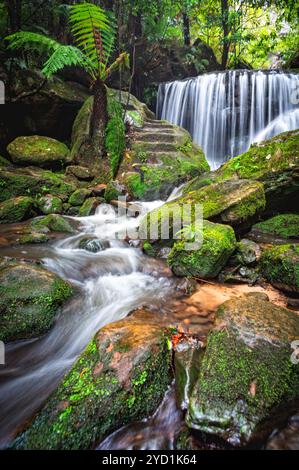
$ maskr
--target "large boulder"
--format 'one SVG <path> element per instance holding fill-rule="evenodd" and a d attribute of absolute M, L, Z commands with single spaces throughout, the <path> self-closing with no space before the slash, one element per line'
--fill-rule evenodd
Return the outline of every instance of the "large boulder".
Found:
<path fill-rule="evenodd" d="M 60 197 L 64 201 L 68 200 L 69 196 L 75 191 L 76 185 L 73 180 L 60 173 L 54 173 L 50 171 L 32 167 L 26 168 L 0 168 L 0 184 L 1 188 L 0 195 L 0 202 L 19 196 L 39 196 L 49 194 Z"/>
<path fill-rule="evenodd" d="M 299 318 L 297 314 L 272 304 L 258 294 L 232 299 L 220 306 L 216 314 L 215 327 L 208 337 L 207 346 L 198 379 L 191 396 L 186 421 L 188 426 L 210 434 L 216 435 L 235 445 L 243 444 L 271 430 L 266 427 L 276 416 L 276 412 L 280 406 L 286 410 L 288 402 L 299 395 L 299 368 L 291 360 L 292 349 L 291 344 L 299 335 Z"/>
<path fill-rule="evenodd" d="M 287 292 L 299 293 L 299 245 L 294 245 L 289 244 L 285 245 L 279 245 L 268 248 L 263 252 L 260 265 L 261 271 L 265 278 L 274 286 Z"/>
<path fill-rule="evenodd" d="M 50 214 L 44 217 L 34 219 L 31 223 L 31 227 L 33 231 L 40 233 L 47 233 L 51 231 L 53 232 L 72 233 L 74 232 L 74 229 L 70 222 L 64 217 L 60 215 L 54 214 Z"/>
<path fill-rule="evenodd" d="M 62 200 L 58 197 L 50 194 L 40 197 L 37 202 L 37 206 L 42 213 L 46 215 L 51 214 L 61 214 L 63 211 L 63 207 Z"/>
<path fill-rule="evenodd" d="M 194 247 L 188 247 L 189 242 L 183 240 L 176 242 L 168 258 L 168 262 L 174 273 L 179 276 L 192 276 L 202 278 L 212 278 L 216 277 L 225 265 L 235 249 L 237 244 L 234 231 L 231 227 L 212 223 L 204 220 L 202 229 L 194 229 L 200 232 L 198 234 L 198 240 L 203 239 L 197 243 L 194 240 Z"/>
<path fill-rule="evenodd" d="M 7 342 L 20 339 L 26 339 L 39 336 L 48 331 L 54 322 L 58 310 L 63 304 L 72 294 L 72 290 L 71 286 L 56 275 L 45 270 L 33 264 L 25 263 L 21 264 L 12 262 L 7 264 L 5 263 L 0 266 L 0 340 Z"/>
<path fill-rule="evenodd" d="M 58 388 L 52 395 L 45 406 L 38 414 L 29 427 L 16 441 L 15 448 L 20 449 L 90 449 L 108 434 L 129 422 L 147 417 L 156 410 L 170 382 L 171 353 L 164 328 L 157 324 L 151 313 L 139 311 L 125 320 L 108 325 L 98 332 Z"/>
<path fill-rule="evenodd" d="M 21 137 L 17 138 L 8 145 L 7 149 L 12 161 L 16 164 L 26 166 L 32 165 L 44 168 L 49 168 L 54 169 L 63 167 L 68 162 L 69 156 L 69 150 L 66 145 L 54 139 L 47 137 L 38 136 Z"/>
<path fill-rule="evenodd" d="M 11 223 L 20 222 L 29 218 L 33 216 L 35 212 L 34 211 L 34 200 L 30 197 L 25 196 L 21 196 L 11 199 L 7 200 L 1 203 L 0 204 L 0 224 L 7 224 Z"/>

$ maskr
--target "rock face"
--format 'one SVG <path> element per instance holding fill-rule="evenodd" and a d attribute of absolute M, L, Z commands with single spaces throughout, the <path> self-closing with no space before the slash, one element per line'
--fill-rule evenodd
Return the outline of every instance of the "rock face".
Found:
<path fill-rule="evenodd" d="M 26 339 L 38 336 L 43 334 L 49 330 L 53 323 L 59 307 L 71 296 L 72 292 L 70 285 L 55 275 L 39 267 L 27 263 L 22 264 L 11 263 L 0 266 L 0 340 L 7 342 L 20 339 Z"/>
<path fill-rule="evenodd" d="M 19 449 L 90 449 L 108 434 L 129 422 L 146 417 L 156 409 L 164 394 L 170 381 L 171 354 L 163 328 L 155 323 L 152 314 L 144 312 L 138 312 L 124 320 L 111 324 L 100 330 L 89 344 L 72 369 L 65 377 L 59 388 L 54 392 L 45 406 L 36 417 L 28 429 L 17 439 L 15 447 Z"/>
<path fill-rule="evenodd" d="M 250 237 L 258 241 L 262 241 L 268 238 L 299 239 L 299 214 L 282 214 L 254 225 L 250 233 Z"/>
<path fill-rule="evenodd" d="M 20 222 L 29 218 L 34 215 L 34 202 L 32 198 L 24 196 L 18 197 L 0 203 L 0 224 L 7 224 L 11 223 Z"/>
<path fill-rule="evenodd" d="M 69 156 L 69 150 L 66 145 L 54 139 L 48 137 L 34 136 L 27 137 L 19 137 L 7 146 L 7 150 L 13 162 L 20 165 L 27 166 L 33 165 L 38 167 L 55 169 L 56 168 L 60 168 L 64 166 L 68 160 Z"/>
<path fill-rule="evenodd" d="M 266 249 L 263 253 L 261 260 L 261 270 L 266 279 L 274 286 L 287 292 L 292 292 L 299 293 L 299 245 L 289 245 L 281 245 Z"/>
<path fill-rule="evenodd" d="M 54 173 L 50 171 L 32 167 L 26 168 L 18 168 L 14 169 L 10 168 L 0 168 L 0 183 L 1 187 L 0 198 L 0 202 L 4 201 L 8 199 L 20 196 L 35 196 L 43 194 L 49 194 L 60 197 L 61 201 L 66 201 L 70 195 L 76 188 L 74 181 L 59 173 Z"/>
<path fill-rule="evenodd" d="M 213 278 L 217 276 L 228 260 L 234 251 L 236 246 L 236 240 L 234 231 L 231 227 L 204 221 L 202 230 L 198 234 L 198 241 L 202 236 L 202 243 L 200 240 L 198 248 L 192 248 L 188 252 L 188 242 L 184 241 L 176 242 L 168 258 L 168 262 L 175 274 L 179 276 L 191 276 L 203 278 Z"/>
<path fill-rule="evenodd" d="M 291 363 L 291 342 L 299 336 L 299 318 L 295 313 L 274 305 L 258 297 L 252 295 L 229 300 L 217 310 L 214 330 L 208 336 L 207 348 L 202 362 L 199 376 L 191 397 L 186 420 L 189 427 L 197 429 L 207 433 L 216 435 L 235 445 L 243 444 L 257 437 L 258 432 L 266 430 L 267 421 L 275 416 L 275 408 L 298 396 L 299 374 L 298 366 Z"/>

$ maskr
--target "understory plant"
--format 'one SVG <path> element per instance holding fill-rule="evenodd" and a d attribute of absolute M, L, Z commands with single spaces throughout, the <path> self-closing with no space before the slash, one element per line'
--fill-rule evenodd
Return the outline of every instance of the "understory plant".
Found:
<path fill-rule="evenodd" d="M 91 3 L 86 2 L 69 6 L 69 22 L 70 30 L 74 38 L 76 45 L 65 45 L 46 35 L 25 31 L 21 31 L 6 37 L 9 50 L 22 50 L 34 55 L 44 58 L 42 72 L 46 78 L 50 78 L 59 71 L 68 66 L 78 66 L 84 69 L 91 78 L 94 95 L 94 101 L 90 124 L 90 141 L 96 155 L 103 156 L 105 137 L 105 131 L 108 121 L 108 109 L 106 81 L 113 71 L 129 66 L 129 56 L 124 52 L 111 64 L 110 59 L 113 51 L 115 39 L 115 21 L 100 7 Z"/>

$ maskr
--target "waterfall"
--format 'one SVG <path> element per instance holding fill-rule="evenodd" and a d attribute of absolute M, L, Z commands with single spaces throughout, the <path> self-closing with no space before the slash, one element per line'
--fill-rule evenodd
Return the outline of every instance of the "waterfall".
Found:
<path fill-rule="evenodd" d="M 285 131 L 299 128 L 299 75 L 274 71 L 255 71 L 239 70 L 233 71 L 205 74 L 195 78 L 161 84 L 158 92 L 157 117 L 186 128 L 190 133 L 194 141 L 202 147 L 212 170 L 216 169 L 229 159 L 247 151 L 253 142 L 259 142 Z"/>

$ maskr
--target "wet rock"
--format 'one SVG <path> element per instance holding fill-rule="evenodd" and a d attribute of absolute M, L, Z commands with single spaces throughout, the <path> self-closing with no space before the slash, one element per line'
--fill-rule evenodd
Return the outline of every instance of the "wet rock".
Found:
<path fill-rule="evenodd" d="M 16 440 L 15 447 L 19 449 L 90 449 L 110 433 L 128 423 L 149 416 L 156 410 L 164 395 L 170 382 L 171 353 L 164 329 L 156 323 L 153 314 L 145 311 L 139 311 L 126 319 L 109 325 L 100 330 L 94 337 L 59 387 L 51 396 L 44 408 L 39 412 L 27 430 Z"/>
<path fill-rule="evenodd" d="M 33 165 L 38 167 L 55 169 L 65 165 L 69 158 L 69 150 L 66 145 L 52 138 L 39 136 L 30 136 L 26 137 L 19 137 L 7 146 L 7 150 L 13 162 L 20 165 L 27 166 Z"/>
<path fill-rule="evenodd" d="M 53 214 L 47 216 L 33 220 L 31 224 L 32 229 L 37 232 L 43 233 L 47 233 L 50 231 L 57 232 L 70 233 L 74 233 L 74 228 L 67 219 L 62 216 Z"/>
<path fill-rule="evenodd" d="M 118 181 L 116 180 L 117 181 L 112 181 L 107 184 L 106 187 L 105 191 L 104 196 L 106 202 L 109 203 L 113 200 L 118 200 L 119 196 L 123 196 L 127 195 L 125 186 Z"/>
<path fill-rule="evenodd" d="M 220 437 L 235 445 L 243 444 L 260 437 L 265 432 L 269 432 L 267 425 L 275 416 L 276 407 L 285 406 L 294 398 L 298 397 L 299 373 L 298 366 L 293 364 L 290 359 L 292 353 L 291 342 L 299 336 L 299 318 L 295 313 L 258 298 L 243 296 L 226 302 L 220 306 L 216 314 L 215 327 L 208 337 L 207 346 L 199 376 L 190 400 L 186 421 L 189 427 Z"/>
<path fill-rule="evenodd" d="M 46 215 L 53 214 L 61 214 L 63 211 L 63 205 L 61 199 L 56 196 L 48 195 L 39 198 L 38 203 L 37 201 L 37 206 L 42 213 Z"/>
<path fill-rule="evenodd" d="M 234 268 L 229 267 L 225 268 L 219 275 L 219 281 L 225 283 L 239 283 L 244 284 L 253 285 L 260 279 L 260 274 L 258 268 L 255 268 L 243 266 L 232 267 Z"/>
<path fill-rule="evenodd" d="M 89 189 L 83 188 L 81 189 L 77 189 L 70 197 L 68 202 L 73 206 L 81 206 L 87 198 L 91 195 L 91 191 Z"/>
<path fill-rule="evenodd" d="M 103 250 L 104 248 L 104 246 L 100 239 L 92 239 L 86 238 L 88 239 L 82 239 L 79 244 L 79 248 L 87 251 L 92 253 L 96 253 Z"/>
<path fill-rule="evenodd" d="M 73 181 L 69 179 L 64 175 L 50 171 L 32 167 L 26 168 L 0 168 L 0 181 L 1 187 L 0 198 L 0 202 L 4 201 L 11 198 L 21 196 L 39 196 L 45 194 L 50 194 L 54 196 L 58 196 L 64 203 L 68 199 L 69 195 L 75 191 L 76 187 Z"/>
<path fill-rule="evenodd" d="M 89 169 L 85 167 L 79 166 L 68 166 L 66 170 L 66 175 L 69 176 L 73 176 L 80 180 L 89 180 L 93 178 L 93 177 Z"/>
<path fill-rule="evenodd" d="M 289 419 L 287 423 L 283 428 L 284 429 L 277 430 L 271 435 L 267 443 L 266 448 L 268 450 L 299 450 L 299 412 Z"/>
<path fill-rule="evenodd" d="M 260 259 L 261 255 L 261 250 L 258 244 L 250 240 L 247 239 L 243 239 L 238 243 L 237 247 L 237 251 L 236 256 L 239 263 L 243 265 L 248 266 L 256 265 Z"/>
<path fill-rule="evenodd" d="M 99 199 L 94 197 L 93 197 L 85 200 L 84 204 L 81 207 L 79 211 L 79 216 L 83 217 L 87 217 L 95 214 L 96 210 L 100 203 Z"/>
<path fill-rule="evenodd" d="M 4 201 L 4 202 L 0 203 L 0 224 L 7 224 L 11 223 L 20 222 L 27 219 L 31 217 L 35 214 L 34 209 L 34 202 L 32 198 L 24 196 L 25 197 L 18 197 Z"/>
<path fill-rule="evenodd" d="M 263 276 L 275 287 L 284 291 L 299 293 L 299 245 L 293 245 L 290 244 L 286 245 L 280 245 L 269 248 L 264 251 L 261 260 L 260 266 Z"/>
<path fill-rule="evenodd" d="M 0 339 L 5 342 L 21 339 L 26 339 L 39 336 L 48 331 L 54 322 L 58 310 L 63 304 L 72 294 L 72 290 L 71 286 L 56 275 L 32 264 L 26 263 L 22 264 L 10 263 L 0 268 Z"/>
<path fill-rule="evenodd" d="M 269 241 L 269 239 L 275 240 L 275 238 L 288 239 L 299 239 L 299 214 L 282 214 L 254 225 L 250 233 L 250 238 L 259 241 Z"/>
<path fill-rule="evenodd" d="M 92 188 L 92 192 L 94 196 L 100 196 L 100 197 L 104 196 L 105 191 L 107 187 L 107 185 L 105 184 L 99 184 Z"/>
<path fill-rule="evenodd" d="M 176 242 L 168 258 L 168 262 L 174 273 L 179 276 L 190 276 L 202 278 L 212 278 L 216 277 L 224 266 L 235 249 L 236 245 L 236 240 L 234 231 L 231 227 L 212 223 L 208 221 L 204 221 L 203 227 L 198 237 L 199 241 L 202 234 L 202 243 L 193 243 L 182 241 Z"/>

